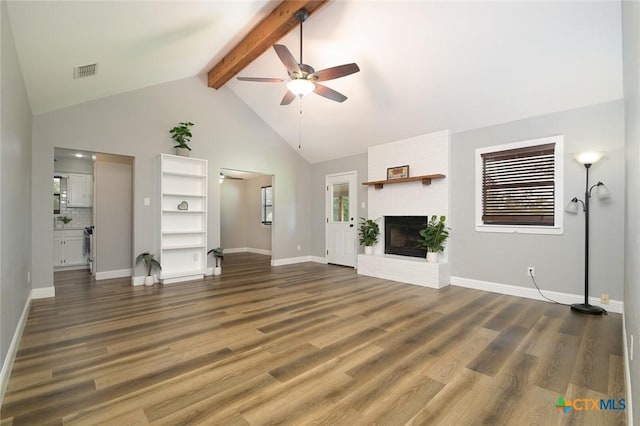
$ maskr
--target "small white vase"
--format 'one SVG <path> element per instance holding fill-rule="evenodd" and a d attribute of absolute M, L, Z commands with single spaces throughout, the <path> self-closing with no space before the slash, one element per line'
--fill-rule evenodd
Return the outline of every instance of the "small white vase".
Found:
<path fill-rule="evenodd" d="M 190 157 L 190 150 L 186 148 L 184 148 L 176 147 L 175 150 L 176 155 L 186 157 Z"/>
<path fill-rule="evenodd" d="M 152 276 L 145 276 L 144 283 L 145 286 L 153 286 L 154 282 L 154 277 Z"/>
<path fill-rule="evenodd" d="M 215 266 L 213 270 L 213 274 L 214 276 L 218 276 L 222 274 L 222 268 L 219 266 Z"/>
<path fill-rule="evenodd" d="M 432 263 L 438 263 L 439 252 L 432 252 L 428 251 L 426 257 L 427 262 Z"/>
<path fill-rule="evenodd" d="M 364 253 L 367 255 L 372 255 L 373 253 L 373 246 L 365 246 L 364 249 Z"/>

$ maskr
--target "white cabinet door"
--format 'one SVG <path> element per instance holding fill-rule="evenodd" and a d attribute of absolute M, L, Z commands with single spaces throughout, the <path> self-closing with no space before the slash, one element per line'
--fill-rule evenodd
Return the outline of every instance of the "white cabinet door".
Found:
<path fill-rule="evenodd" d="M 69 173 L 67 181 L 67 205 L 70 207 L 92 207 L 92 175 L 70 174 Z"/>
<path fill-rule="evenodd" d="M 66 252 L 66 246 L 64 238 L 54 238 L 53 245 L 53 262 L 54 266 L 65 266 L 67 257 Z"/>
<path fill-rule="evenodd" d="M 85 264 L 85 261 L 83 253 L 83 237 L 70 237 L 65 240 L 67 253 L 67 260 L 66 265 L 80 265 Z"/>
<path fill-rule="evenodd" d="M 54 238 L 53 249 L 53 262 L 54 266 L 66 266 L 83 265 L 87 263 L 83 252 L 83 237 L 60 237 L 58 238 Z"/>

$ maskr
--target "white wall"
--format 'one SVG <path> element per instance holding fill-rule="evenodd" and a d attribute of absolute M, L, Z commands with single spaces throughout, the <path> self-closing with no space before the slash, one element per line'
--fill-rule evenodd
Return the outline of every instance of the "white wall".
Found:
<path fill-rule="evenodd" d="M 1 139 L 0 162 L 0 349 L 0 365 L 4 366 L 9 348 L 21 315 L 29 296 L 31 286 L 27 279 L 27 274 L 30 270 L 31 248 L 30 216 L 31 206 L 30 200 L 31 184 L 31 135 L 32 115 L 8 20 L 6 1 L 0 1 L 1 56 L 0 61 L 0 131 Z M 44 211 L 46 224 L 50 230 L 49 238 L 42 241 L 51 241 L 51 244 L 42 244 L 52 257 L 51 215 L 52 207 L 50 194 L 47 200 L 47 207 Z M 3 369 L 1 377 L 10 372 Z M 48 180 L 51 189 L 51 175 Z M 0 389 L 0 401 L 3 395 Z"/>
<path fill-rule="evenodd" d="M 475 148 L 484 147 L 561 134 L 565 136 L 564 183 L 564 194 L 567 201 L 574 196 L 584 198 L 585 168 L 572 158 L 573 153 L 589 150 L 605 151 L 607 156 L 590 169 L 590 180 L 593 184 L 602 179 L 612 193 L 611 200 L 603 202 L 594 198 L 591 205 L 590 274 L 590 292 L 594 297 L 607 292 L 613 300 L 622 300 L 625 187 L 624 182 L 624 119 L 623 102 L 617 101 L 503 124 L 454 134 L 452 138 L 451 199 L 451 230 L 450 251 L 452 276 L 529 288 L 533 286 L 526 273 L 527 266 L 535 266 L 537 284 L 543 289 L 582 296 L 584 287 L 584 214 L 564 216 L 564 235 L 503 234 L 475 231 Z"/>
<path fill-rule="evenodd" d="M 627 345 L 631 344 L 631 336 L 634 336 L 634 360 L 630 362 L 630 378 L 633 391 L 633 407 L 635 424 L 640 424 L 640 360 L 640 273 L 640 197 L 640 2 L 623 1 L 624 72 L 626 127 L 626 203 L 625 226 L 624 311 Z"/>
<path fill-rule="evenodd" d="M 368 186 L 369 217 L 375 219 L 387 216 L 414 216 L 449 215 L 449 154 L 450 134 L 449 130 L 444 130 L 371 147 L 368 151 L 368 181 L 386 180 L 387 176 L 387 168 L 396 166 L 409 165 L 410 176 L 417 176 L 435 174 L 444 174 L 445 178 L 432 180 L 431 184 L 426 186 L 420 181 L 397 184 L 387 184 L 381 189 L 376 189 L 372 186 Z M 374 247 L 374 253 L 379 254 L 384 253 L 384 237 Z M 384 220 L 380 219 L 381 236 L 384 236 Z"/>
<path fill-rule="evenodd" d="M 43 241 L 52 238 L 48 208 L 50 201 L 50 178 L 53 172 L 53 148 L 59 147 L 130 156 L 134 157 L 134 255 L 157 245 L 157 213 L 158 206 L 155 161 L 159 153 L 171 153 L 173 144 L 168 132 L 178 122 L 188 120 L 193 122 L 192 157 L 209 159 L 209 171 L 224 168 L 254 171 L 275 176 L 275 214 L 278 219 L 273 228 L 275 245 L 272 249 L 274 259 L 290 258 L 308 254 L 296 250 L 298 244 L 307 249 L 310 245 L 309 215 L 310 197 L 308 189 L 310 182 L 310 166 L 252 111 L 229 90 L 225 88 L 216 91 L 207 87 L 205 75 L 176 81 L 102 99 L 37 116 L 33 124 L 33 230 Z M 217 173 L 209 174 L 208 247 L 220 246 L 220 213 L 219 208 L 220 186 Z M 33 287 L 47 287 L 53 284 L 51 248 L 33 245 Z M 151 206 L 145 206 L 142 202 L 145 197 L 151 198 Z"/>

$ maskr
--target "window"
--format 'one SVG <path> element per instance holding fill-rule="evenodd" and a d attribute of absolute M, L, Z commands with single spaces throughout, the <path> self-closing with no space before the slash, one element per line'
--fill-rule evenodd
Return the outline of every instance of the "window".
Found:
<path fill-rule="evenodd" d="M 262 224 L 268 225 L 272 225 L 273 215 L 273 209 L 272 186 L 261 187 L 262 196 L 261 209 L 261 218 Z"/>
<path fill-rule="evenodd" d="M 557 234 L 562 233 L 562 192 L 563 136 L 551 137 L 480 149 L 476 149 L 476 231 L 500 232 L 548 233 Z"/>
<path fill-rule="evenodd" d="M 60 195 L 61 191 L 61 177 L 57 176 L 54 176 L 53 181 L 53 194 L 54 198 L 53 211 L 54 214 L 60 214 L 61 210 L 61 199 Z"/>

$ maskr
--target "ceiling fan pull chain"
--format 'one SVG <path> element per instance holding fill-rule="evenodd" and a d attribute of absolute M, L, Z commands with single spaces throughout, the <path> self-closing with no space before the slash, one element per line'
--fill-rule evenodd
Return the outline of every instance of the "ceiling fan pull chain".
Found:
<path fill-rule="evenodd" d="M 299 114 L 298 139 L 298 148 L 301 149 L 301 124 L 302 114 L 302 110 L 300 107 Z"/>

